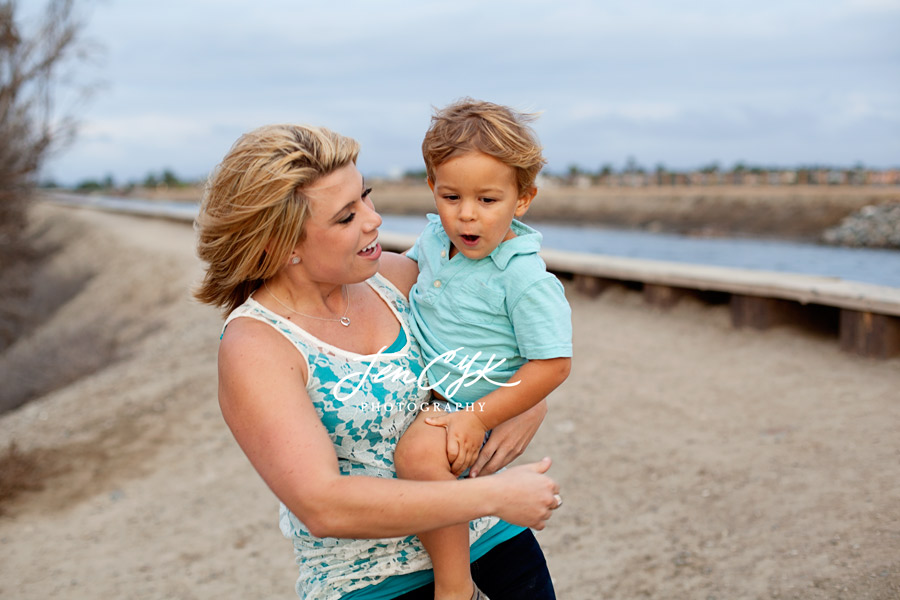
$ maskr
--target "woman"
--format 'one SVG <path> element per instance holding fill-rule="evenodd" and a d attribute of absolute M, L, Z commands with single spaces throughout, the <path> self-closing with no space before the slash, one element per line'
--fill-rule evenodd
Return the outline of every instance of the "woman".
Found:
<path fill-rule="evenodd" d="M 281 501 L 281 530 L 293 542 L 300 569 L 297 591 L 302 598 L 429 598 L 429 559 L 412 533 L 470 521 L 474 579 L 492 598 L 554 598 L 541 551 L 527 527 L 541 529 L 559 503 L 558 487 L 546 474 L 550 459 L 484 477 L 459 481 L 423 482 L 396 480 L 392 462 L 395 443 L 427 398 L 417 343 L 408 335 L 406 295 L 416 278 L 416 264 L 402 256 L 383 252 L 376 241 L 380 221 L 356 164 L 357 142 L 324 129 L 290 125 L 263 127 L 240 138 L 212 174 L 198 219 L 199 256 L 209 265 L 196 298 L 224 309 L 228 315 L 219 350 L 219 399 L 224 418 L 256 470 Z M 518 455 L 534 433 L 543 415 L 543 406 L 495 432 L 483 473 L 491 472 Z"/>

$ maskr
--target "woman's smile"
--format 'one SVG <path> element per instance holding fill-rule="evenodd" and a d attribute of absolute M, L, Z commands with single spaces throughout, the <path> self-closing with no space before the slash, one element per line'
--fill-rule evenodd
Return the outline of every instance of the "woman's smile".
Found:
<path fill-rule="evenodd" d="M 370 278 L 377 269 L 382 250 L 378 240 L 378 229 L 383 221 L 372 203 L 371 188 L 367 188 L 361 174 L 352 162 L 325 176 L 307 189 L 306 194 L 310 203 L 310 216 L 306 226 L 306 237 L 297 247 L 297 253 L 300 257 L 310 279 L 317 281 L 340 282 L 358 282 Z"/>
<path fill-rule="evenodd" d="M 375 260 L 381 256 L 382 249 L 377 238 L 371 242 L 371 243 L 358 253 L 358 255 L 367 258 Z"/>

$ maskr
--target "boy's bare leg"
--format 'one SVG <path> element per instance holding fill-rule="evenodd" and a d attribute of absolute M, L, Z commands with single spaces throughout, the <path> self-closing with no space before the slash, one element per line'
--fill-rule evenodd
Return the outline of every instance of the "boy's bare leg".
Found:
<path fill-rule="evenodd" d="M 435 581 L 435 600 L 470 600 L 474 592 L 474 584 L 471 577 L 468 524 L 459 524 L 417 534 L 433 562 Z M 446 430 L 426 424 L 424 418 L 435 415 L 433 405 L 430 411 L 421 413 L 403 435 L 396 447 L 394 461 L 399 478 L 418 480 L 453 480 L 457 478 L 451 473 L 446 448 Z"/>

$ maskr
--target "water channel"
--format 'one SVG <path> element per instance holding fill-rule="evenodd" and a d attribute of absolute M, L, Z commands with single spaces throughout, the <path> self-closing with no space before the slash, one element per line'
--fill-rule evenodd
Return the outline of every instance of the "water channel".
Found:
<path fill-rule="evenodd" d="M 612 229 L 591 225 L 564 225 L 528 221 L 544 236 L 544 247 L 562 250 L 685 263 L 819 275 L 860 282 L 900 288 L 900 251 L 893 250 L 837 247 L 817 244 L 774 240 L 736 238 L 702 238 L 671 234 Z M 60 195 L 56 199 L 67 203 L 99 206 L 124 211 L 153 214 L 189 219 L 197 214 L 197 206 L 193 204 L 152 202 L 130 198 Z M 427 221 L 424 216 L 383 215 L 382 230 L 400 233 L 417 234 Z"/>

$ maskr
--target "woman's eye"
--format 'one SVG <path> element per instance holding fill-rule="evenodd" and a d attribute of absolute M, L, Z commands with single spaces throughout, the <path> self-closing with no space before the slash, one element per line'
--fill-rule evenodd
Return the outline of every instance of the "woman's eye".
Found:
<path fill-rule="evenodd" d="M 362 199 L 366 199 L 372 192 L 374 188 L 368 187 L 370 188 L 365 189 L 361 196 Z"/>
<path fill-rule="evenodd" d="M 350 213 L 348 216 L 338 221 L 339 224 L 346 224 L 351 222 L 355 217 L 355 213 Z"/>

